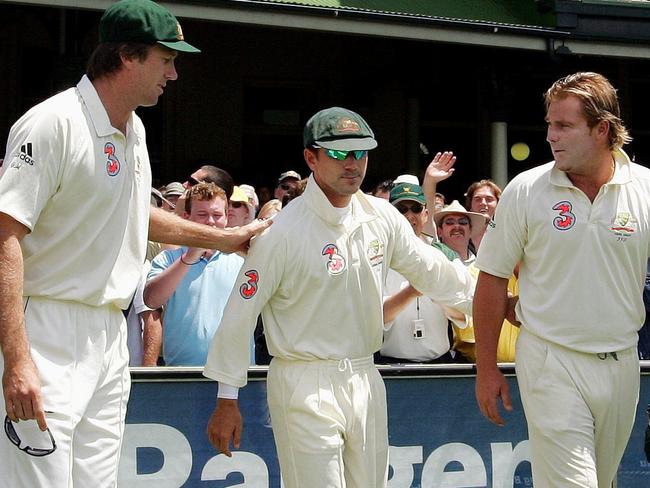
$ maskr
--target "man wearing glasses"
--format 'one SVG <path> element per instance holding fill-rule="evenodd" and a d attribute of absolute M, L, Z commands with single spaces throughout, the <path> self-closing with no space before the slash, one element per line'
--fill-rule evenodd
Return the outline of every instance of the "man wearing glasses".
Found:
<path fill-rule="evenodd" d="M 134 109 L 156 104 L 167 83 L 178 79 L 174 61 L 179 52 L 199 51 L 184 41 L 179 23 L 168 10 L 149 0 L 122 0 L 107 9 L 100 22 L 100 43 L 88 61 L 87 73 L 75 87 L 54 96 L 29 110 L 10 130 L 0 182 L 0 336 L 3 401 L 0 405 L 0 415 L 5 419 L 5 434 L 0 440 L 1 487 L 115 487 L 130 382 L 125 321 L 122 311 L 128 306 L 139 279 L 145 256 L 147 234 L 154 241 L 234 251 L 244 250 L 251 235 L 263 225 L 228 231 L 188 222 L 158 208 L 150 208 L 151 173 L 144 128 Z M 36 445 L 20 435 L 23 420 L 36 419 L 42 432 L 43 445 Z"/>
<path fill-rule="evenodd" d="M 274 193 L 274 198 L 275 198 L 284 203 L 283 198 L 289 193 L 296 190 L 298 183 L 302 179 L 300 174 L 293 170 L 289 170 L 281 174 L 278 180 Z"/>
<path fill-rule="evenodd" d="M 428 297 L 423 297 L 421 293 L 411 286 L 402 275 L 392 269 L 388 271 L 383 308 L 384 314 L 384 341 L 376 363 L 434 363 L 451 362 L 453 359 L 449 351 L 448 319 L 443 308 Z M 416 236 L 428 244 L 433 240 L 422 231 L 429 217 L 425 196 L 420 184 L 400 183 L 395 186 L 390 193 L 389 201 L 404 216 L 411 226 Z M 457 260 L 459 266 L 463 265 Z"/>
<path fill-rule="evenodd" d="M 471 229 L 480 227 L 486 225 L 487 219 L 485 215 L 474 212 L 468 212 L 456 199 L 452 203 L 434 214 L 434 218 L 438 234 L 440 241 L 456 252 L 465 265 L 469 265 L 475 260 L 475 256 L 471 251 L 469 246 L 471 235 Z"/>
<path fill-rule="evenodd" d="M 388 201 L 363 194 L 359 189 L 366 172 L 369 151 L 378 146 L 371 129 L 360 115 L 337 106 L 319 112 L 308 121 L 304 130 L 304 159 L 312 172 L 302 196 L 278 214 L 270 230 L 255 239 L 225 309 L 223 319 L 210 347 L 204 374 L 220 382 L 216 408 L 208 426 L 209 439 L 218 450 L 230 456 L 230 443 L 239 448 L 242 424 L 237 401 L 238 388 L 246 385 L 249 343 L 258 315 L 262 314 L 270 353 L 274 356 L 268 374 L 268 401 L 284 485 L 288 488 L 323 487 L 385 487 L 388 468 L 388 445 L 385 388 L 372 357 L 381 346 L 383 333 L 383 286 L 389 266 L 397 270 L 422 292 L 450 306 L 469 311 L 473 283 L 463 267 L 454 267 L 442 253 L 418 239 L 407 221 Z"/>

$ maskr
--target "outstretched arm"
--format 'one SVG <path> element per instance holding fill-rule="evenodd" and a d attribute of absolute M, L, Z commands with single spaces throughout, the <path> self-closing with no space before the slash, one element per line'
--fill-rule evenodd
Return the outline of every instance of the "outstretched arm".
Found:
<path fill-rule="evenodd" d="M 239 252 L 247 252 L 249 244 L 251 238 L 259 234 L 271 225 L 272 220 L 257 220 L 245 226 L 226 229 L 220 229 L 189 221 L 158 208 L 151 208 L 149 227 L 149 240 L 169 244 L 184 245 L 190 247 L 216 249 L 226 253 Z"/>

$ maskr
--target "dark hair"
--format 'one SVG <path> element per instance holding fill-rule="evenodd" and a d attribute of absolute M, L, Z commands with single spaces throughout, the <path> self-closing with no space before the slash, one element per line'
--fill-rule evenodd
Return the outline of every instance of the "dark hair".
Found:
<path fill-rule="evenodd" d="M 388 179 L 383 181 L 376 185 L 374 189 L 372 191 L 372 196 L 376 196 L 377 193 L 381 191 L 388 192 L 390 193 L 394 186 L 393 180 Z"/>
<path fill-rule="evenodd" d="M 144 43 L 132 42 L 107 42 L 98 44 L 89 59 L 86 68 L 86 74 L 91 81 L 101 77 L 109 75 L 119 70 L 122 65 L 122 56 L 128 59 L 135 58 L 143 62 L 146 59 L 153 45 Z"/>
<path fill-rule="evenodd" d="M 232 196 L 234 185 L 234 180 L 228 172 L 222 169 L 212 165 L 203 165 L 200 169 L 204 171 L 205 175 L 202 179 L 203 182 L 210 182 L 215 184 L 224 190 L 229 200 Z"/>
<path fill-rule="evenodd" d="M 282 207 L 286 206 L 290 201 L 302 195 L 306 187 L 308 179 L 304 177 L 304 179 L 298 181 L 296 185 L 288 190 L 284 195 L 282 199 Z"/>

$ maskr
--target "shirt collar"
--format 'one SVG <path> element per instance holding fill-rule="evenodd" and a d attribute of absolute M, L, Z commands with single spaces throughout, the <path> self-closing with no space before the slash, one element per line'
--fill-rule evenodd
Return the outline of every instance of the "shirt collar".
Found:
<path fill-rule="evenodd" d="M 631 162 L 627 154 L 621 149 L 617 149 L 612 152 L 615 162 L 614 174 L 610 180 L 605 185 L 610 185 L 614 184 L 619 185 L 626 184 L 632 180 L 630 164 Z M 565 172 L 553 167 L 551 170 L 549 177 L 551 183 L 560 186 L 573 187 L 573 184 Z"/>
<path fill-rule="evenodd" d="M 84 75 L 79 82 L 76 87 L 86 107 L 94 128 L 98 137 L 107 137 L 120 131 L 113 127 L 111 123 L 107 112 L 94 86 L 87 76 L 88 75 Z M 133 113 L 130 114 L 127 124 L 127 132 L 134 133 L 140 138 L 139 134 L 133 130 Z"/>
<path fill-rule="evenodd" d="M 314 211 L 321 218 L 331 225 L 339 225 L 340 216 L 316 182 L 312 173 L 309 177 L 303 196 L 306 202 Z M 377 213 L 368 200 L 367 196 L 363 192 L 359 190 L 352 196 L 351 205 L 352 220 L 355 224 L 368 222 L 377 218 Z"/>
<path fill-rule="evenodd" d="M 615 161 L 615 171 L 613 176 L 609 183 L 610 184 L 624 184 L 628 183 L 632 181 L 631 168 L 631 162 L 628 155 L 621 149 L 617 149 L 613 154 Z"/>

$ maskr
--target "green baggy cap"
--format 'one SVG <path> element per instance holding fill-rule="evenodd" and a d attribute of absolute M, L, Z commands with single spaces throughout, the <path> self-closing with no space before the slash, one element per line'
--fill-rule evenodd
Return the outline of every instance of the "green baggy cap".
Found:
<path fill-rule="evenodd" d="M 423 205 L 426 205 L 426 199 L 421 186 L 416 184 L 404 183 L 400 183 L 393 188 L 390 193 L 389 200 L 393 205 L 401 201 L 408 200 L 417 202 Z"/>
<path fill-rule="evenodd" d="M 158 43 L 176 51 L 192 53 L 200 52 L 200 50 L 185 42 L 181 27 L 175 16 L 165 8 L 150 0 L 121 0 L 108 8 L 104 13 L 100 21 L 100 42 L 138 42 L 151 44 Z"/>
<path fill-rule="evenodd" d="M 339 107 L 333 107 L 320 111 L 310 118 L 304 129 L 303 136 L 304 147 L 318 146 L 327 149 L 348 151 L 359 150 L 369 150 L 377 147 L 377 142 L 374 138 L 374 134 L 363 118 L 355 112 Z"/>

